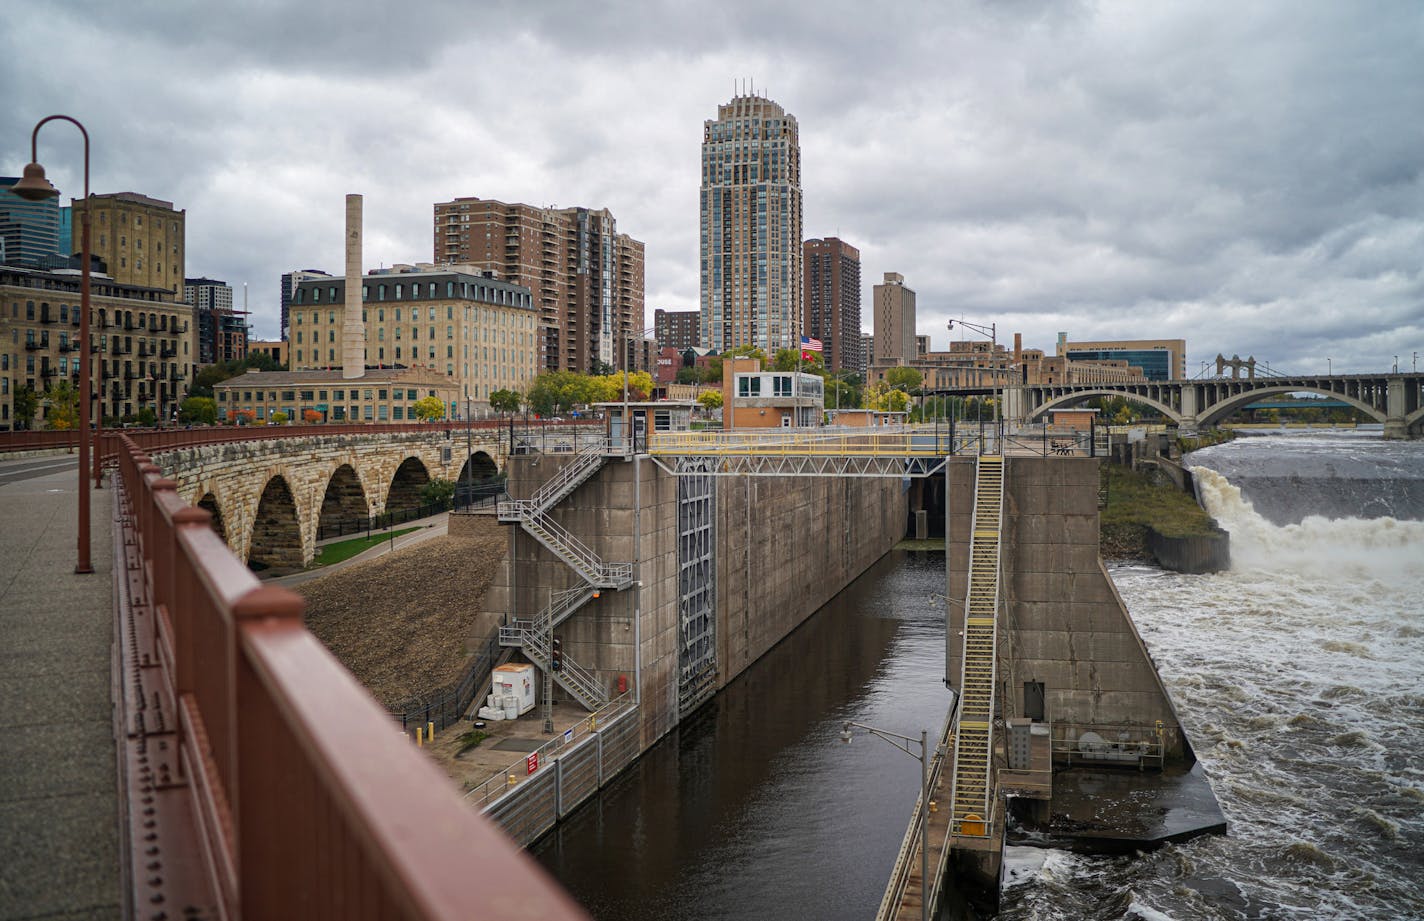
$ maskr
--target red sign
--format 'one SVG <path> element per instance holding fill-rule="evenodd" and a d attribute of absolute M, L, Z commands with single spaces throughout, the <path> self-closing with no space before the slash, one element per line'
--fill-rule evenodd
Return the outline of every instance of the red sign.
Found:
<path fill-rule="evenodd" d="M 526 760 L 527 770 L 528 775 L 536 772 L 538 768 L 539 756 L 537 751 L 529 754 Z"/>

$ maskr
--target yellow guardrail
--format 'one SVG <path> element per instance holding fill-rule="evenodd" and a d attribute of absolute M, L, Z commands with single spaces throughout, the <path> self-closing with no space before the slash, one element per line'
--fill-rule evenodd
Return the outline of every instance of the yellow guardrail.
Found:
<path fill-rule="evenodd" d="M 746 432 L 662 433 L 648 436 L 648 453 L 653 455 L 754 456 L 942 456 L 952 452 L 951 435 L 947 429 L 930 429 L 889 433 L 816 433 L 775 430 L 766 433 Z M 966 439 L 961 435 L 957 440 L 962 442 Z"/>

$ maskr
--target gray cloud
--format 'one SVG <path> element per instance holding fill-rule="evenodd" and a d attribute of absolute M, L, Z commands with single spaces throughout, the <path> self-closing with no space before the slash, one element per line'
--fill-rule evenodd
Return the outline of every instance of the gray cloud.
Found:
<path fill-rule="evenodd" d="M 943 345 L 951 315 L 993 323 L 1047 349 L 1060 329 L 1076 337 L 1187 337 L 1193 361 L 1224 352 L 1256 355 L 1283 369 L 1381 368 L 1398 352 L 1424 351 L 1424 119 L 1424 9 L 1413 3 L 919 3 L 724 4 L 434 3 L 412 5 L 265 2 L 222 8 L 154 2 L 61 4 L 41 18 L 11 17 L 0 50 L 0 74 L 9 102 L 0 116 L 0 173 L 28 161 L 28 130 L 39 117 L 60 110 L 84 119 L 94 137 L 94 190 L 133 190 L 172 200 L 188 213 L 188 271 L 248 284 L 258 332 L 275 332 L 278 275 L 295 267 L 341 268 L 342 195 L 365 193 L 368 264 L 430 259 L 432 203 L 463 195 L 612 209 L 622 229 L 647 243 L 647 308 L 696 308 L 698 151 L 701 125 L 732 93 L 734 78 L 753 78 L 801 121 L 807 236 L 838 234 L 862 248 L 865 294 L 884 271 L 900 271 L 919 294 L 921 328 Z M 66 194 L 79 194 L 78 149 L 57 127 L 45 129 L 41 156 Z"/>

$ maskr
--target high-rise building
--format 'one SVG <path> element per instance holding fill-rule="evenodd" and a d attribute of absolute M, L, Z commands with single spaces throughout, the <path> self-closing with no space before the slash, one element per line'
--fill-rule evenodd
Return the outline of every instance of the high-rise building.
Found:
<path fill-rule="evenodd" d="M 836 373 L 845 370 L 859 371 L 862 364 L 860 356 L 861 338 L 860 255 L 858 249 L 835 237 L 806 240 L 803 247 L 804 265 L 804 308 L 802 318 L 803 335 L 822 340 L 823 357 L 829 370 Z"/>
<path fill-rule="evenodd" d="M 644 243 L 617 232 L 616 220 L 608 209 L 549 208 L 468 197 L 434 205 L 434 263 L 493 277 L 529 288 L 539 316 L 540 368 L 589 372 L 600 366 L 618 367 L 627 362 L 631 347 L 644 330 Z"/>
<path fill-rule="evenodd" d="M 35 267 L 41 265 L 42 261 L 59 254 L 59 209 L 56 197 L 37 201 L 29 201 L 13 193 L 10 188 L 20 180 L 16 177 L 0 177 L 0 265 Z"/>
<path fill-rule="evenodd" d="M 163 289 L 171 293 L 176 300 L 183 298 L 185 279 L 185 210 L 174 210 L 173 203 L 130 192 L 92 195 L 89 200 L 76 199 L 73 204 L 74 249 L 81 245 L 78 237 L 86 208 L 91 215 L 90 236 L 92 253 L 106 264 L 108 274 L 119 283 Z"/>
<path fill-rule="evenodd" d="M 861 332 L 860 334 L 861 350 L 859 354 L 859 364 L 857 370 L 863 380 L 867 380 L 867 375 L 869 364 L 874 352 L 874 335 Z"/>
<path fill-rule="evenodd" d="M 700 311 L 672 311 L 659 308 L 654 311 L 654 337 L 660 348 L 672 347 L 680 352 L 700 346 Z"/>
<path fill-rule="evenodd" d="M 869 363 L 870 368 L 908 364 L 914 361 L 918 353 L 915 324 L 915 292 L 905 285 L 903 275 L 886 271 L 883 283 L 873 287 L 873 318 L 874 352 Z"/>
<path fill-rule="evenodd" d="M 701 345 L 719 351 L 747 344 L 762 347 L 771 357 L 778 349 L 799 347 L 802 273 L 802 199 L 798 122 L 779 105 L 762 97 L 741 94 L 718 108 L 717 119 L 705 121 L 701 160 L 700 235 Z"/>
<path fill-rule="evenodd" d="M 280 312 L 280 339 L 286 339 L 288 335 L 289 319 L 289 310 L 297 285 L 304 280 L 332 277 L 326 272 L 315 269 L 305 269 L 284 273 L 281 277 Z"/>
<path fill-rule="evenodd" d="M 245 314 L 233 310 L 233 290 L 226 282 L 205 278 L 184 279 L 184 301 L 194 307 L 193 315 L 196 332 L 196 352 L 198 363 L 204 365 L 243 359 L 247 354 L 248 333 Z"/>

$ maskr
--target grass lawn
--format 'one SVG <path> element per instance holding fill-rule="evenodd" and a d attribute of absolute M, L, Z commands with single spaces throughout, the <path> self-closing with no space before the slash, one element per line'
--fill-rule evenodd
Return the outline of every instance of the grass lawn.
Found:
<path fill-rule="evenodd" d="M 364 536 L 319 546 L 316 559 L 312 563 L 311 568 L 326 566 L 345 561 L 372 547 L 391 541 L 395 538 L 421 529 L 413 527 L 395 531 L 394 535 L 388 534 L 373 534 L 368 537 Z"/>
<path fill-rule="evenodd" d="M 1155 485 L 1146 476 L 1121 466 L 1109 464 L 1105 466 L 1108 479 L 1108 503 L 1101 513 L 1101 524 L 1105 529 L 1115 525 L 1150 526 L 1165 537 L 1205 536 L 1213 533 L 1213 521 L 1192 497 L 1170 485 Z"/>

